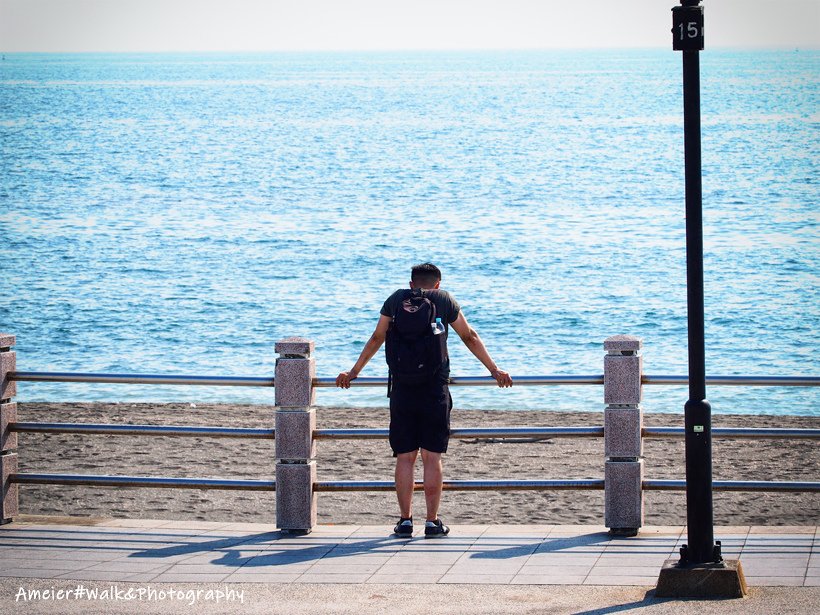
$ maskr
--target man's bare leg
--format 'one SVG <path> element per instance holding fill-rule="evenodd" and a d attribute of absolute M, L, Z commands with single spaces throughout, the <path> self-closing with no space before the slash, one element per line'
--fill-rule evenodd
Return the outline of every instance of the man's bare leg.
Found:
<path fill-rule="evenodd" d="M 412 515 L 412 504 L 414 485 L 414 469 L 417 456 L 417 451 L 414 451 L 406 453 L 398 454 L 396 459 L 395 478 L 395 484 L 401 518 L 410 518 Z"/>
<path fill-rule="evenodd" d="M 443 481 L 442 458 L 442 454 L 421 449 L 424 468 L 424 488 L 427 511 L 427 521 L 435 521 L 438 517 L 438 512 L 441 499 Z"/>

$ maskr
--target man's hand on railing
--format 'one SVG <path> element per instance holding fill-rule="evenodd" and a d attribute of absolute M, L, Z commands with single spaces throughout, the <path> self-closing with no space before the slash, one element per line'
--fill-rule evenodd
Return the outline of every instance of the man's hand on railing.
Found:
<path fill-rule="evenodd" d="M 341 372 L 336 379 L 336 386 L 342 388 L 346 389 L 350 388 L 350 382 L 358 377 L 358 372 L 354 369 L 345 372 Z"/>
<path fill-rule="evenodd" d="M 505 371 L 499 369 L 495 369 L 491 371 L 491 376 L 497 380 L 498 386 L 503 388 L 510 387 L 514 384 L 509 373 Z"/>

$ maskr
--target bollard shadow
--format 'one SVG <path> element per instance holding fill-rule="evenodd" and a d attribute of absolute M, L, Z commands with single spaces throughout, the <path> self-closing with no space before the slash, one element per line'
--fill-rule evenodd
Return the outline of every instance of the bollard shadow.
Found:
<path fill-rule="evenodd" d="M 474 551 L 470 552 L 470 558 L 481 559 L 505 559 L 529 555 L 536 552 L 543 553 L 573 552 L 586 547 L 599 546 L 603 544 L 609 544 L 613 538 L 606 533 L 595 533 L 576 536 L 558 537 L 552 539 L 548 537 L 532 544 L 512 545 L 508 547 L 490 550 Z M 504 540 L 500 537 L 499 542 Z"/>

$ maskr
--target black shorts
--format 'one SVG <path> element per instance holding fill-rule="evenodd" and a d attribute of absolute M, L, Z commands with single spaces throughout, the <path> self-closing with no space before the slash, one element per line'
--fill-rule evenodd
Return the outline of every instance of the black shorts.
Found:
<path fill-rule="evenodd" d="M 390 396 L 390 412 L 391 416 L 389 441 L 394 455 L 415 451 L 422 448 L 431 452 L 444 453 L 448 447 L 450 431 L 450 414 L 452 402 L 447 381 L 443 380 L 430 384 L 412 385 L 393 383 Z"/>

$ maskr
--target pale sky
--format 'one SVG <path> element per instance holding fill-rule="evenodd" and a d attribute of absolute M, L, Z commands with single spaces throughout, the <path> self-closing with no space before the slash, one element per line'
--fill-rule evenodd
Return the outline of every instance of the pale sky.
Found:
<path fill-rule="evenodd" d="M 175 0 L 0 0 L 0 52 L 26 51 L 228 51 L 337 50 L 472 49 L 516 49 L 600 47 L 640 47 L 671 48 L 671 7 L 679 3 L 673 0 Z M 820 0 L 704 0 L 706 47 L 820 47 Z"/>

